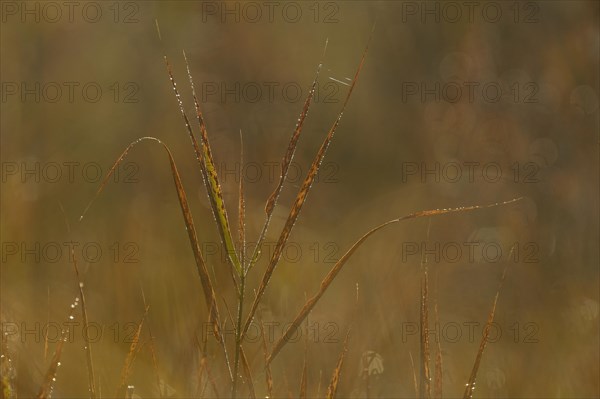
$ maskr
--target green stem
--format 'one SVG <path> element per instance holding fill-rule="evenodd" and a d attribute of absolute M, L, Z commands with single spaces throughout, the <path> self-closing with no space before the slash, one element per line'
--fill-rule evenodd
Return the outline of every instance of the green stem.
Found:
<path fill-rule="evenodd" d="M 232 389 L 232 398 L 235 399 L 237 392 L 237 382 L 239 374 L 239 365 L 240 351 L 242 342 L 241 341 L 242 319 L 243 307 L 245 288 L 245 275 L 242 270 L 240 277 L 240 287 L 238 305 L 237 325 L 236 329 L 235 352 L 234 371 L 234 375 Z"/>

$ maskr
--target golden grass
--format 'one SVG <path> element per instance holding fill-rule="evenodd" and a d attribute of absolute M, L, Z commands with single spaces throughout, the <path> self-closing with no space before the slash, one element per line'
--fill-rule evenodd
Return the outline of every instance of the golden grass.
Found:
<path fill-rule="evenodd" d="M 238 207 L 238 220 L 237 249 L 234 241 L 206 125 L 196 93 L 187 57 L 183 55 L 194 101 L 199 134 L 199 140 L 185 111 L 169 59 L 164 56 L 168 76 L 195 155 L 208 197 L 216 228 L 223 246 L 227 253 L 226 257 L 236 294 L 237 313 L 234 318 L 225 301 L 228 319 L 235 329 L 234 357 L 232 364 L 223 334 L 215 284 L 208 272 L 204 255 L 201 251 L 196 227 L 180 175 L 170 148 L 156 137 L 142 137 L 128 145 L 117 159 L 100 184 L 95 194 L 80 217 L 80 221 L 84 219 L 92 204 L 104 190 L 115 171 L 133 148 L 142 142 L 149 141 L 160 144 L 167 154 L 176 192 L 195 262 L 212 330 L 222 353 L 224 364 L 216 365 L 207 355 L 207 341 L 196 341 L 196 348 L 201 355 L 196 396 L 204 397 L 209 387 L 215 397 L 227 390 L 233 399 L 242 394 L 253 398 L 258 397 L 252 358 L 248 358 L 245 349 L 245 338 L 251 323 L 258 318 L 256 313 L 274 273 L 280 263 L 282 252 L 298 219 L 357 83 L 365 62 L 369 46 L 367 43 L 337 118 L 328 131 L 295 198 L 271 256 L 262 274 L 249 310 L 243 311 L 247 293 L 248 274 L 254 270 L 261 244 L 264 240 L 276 205 L 287 179 L 289 169 L 298 145 L 299 139 L 313 99 L 323 61 L 318 66 L 316 74 L 281 162 L 280 177 L 275 188 L 265 202 L 265 220 L 251 256 L 247 258 L 245 217 L 246 211 L 244 177 L 240 176 Z M 343 254 L 324 277 L 315 293 L 307 299 L 280 338 L 269 350 L 262 322 L 259 321 L 264 361 L 261 371 L 265 373 L 266 394 L 271 398 L 274 391 L 271 364 L 297 331 L 336 279 L 342 269 L 367 239 L 387 226 L 416 218 L 427 218 L 453 213 L 474 211 L 515 203 L 518 199 L 484 205 L 477 205 L 419 211 L 384 222 L 365 233 Z M 428 336 L 429 310 L 429 278 L 426 259 L 423 259 L 420 305 L 421 339 L 418 392 L 419 397 L 430 398 L 432 394 L 430 364 L 430 348 Z M 142 331 L 150 306 L 145 305 L 145 311 L 139 322 L 122 368 L 116 396 L 121 398 L 129 395 L 128 385 L 135 358 L 142 346 L 140 342 Z M 485 330 L 465 392 L 465 399 L 472 396 L 479 366 L 487 341 L 490 326 L 493 321 L 498 298 L 506 273 L 506 268 L 489 315 Z M 39 399 L 50 397 L 56 377 L 65 340 L 59 340 L 38 395 Z M 339 386 L 350 337 L 350 328 L 346 335 L 326 393 L 326 398 L 335 398 Z M 90 342 L 86 338 L 86 364 L 88 372 L 89 398 L 94 399 L 100 396 L 96 391 L 96 379 Z M 435 397 L 442 397 L 442 374 L 443 368 L 441 348 L 438 340 L 435 358 L 435 376 L 433 391 Z M 308 340 L 305 336 L 304 357 L 299 393 L 300 398 L 307 398 L 309 389 L 308 372 Z M 87 327 L 88 319 L 82 280 L 73 255 L 73 259 L 82 305 L 83 324 Z M 11 397 L 11 381 L 5 377 L 7 357 L 2 359 L 2 390 L 4 397 Z M 152 334 L 150 333 L 150 348 L 159 392 L 162 398 L 161 384 Z M 228 387 L 216 382 L 210 368 L 225 369 L 228 376 Z M 243 142 L 240 130 L 240 163 L 244 164 Z M 245 393 L 240 392 L 240 367 L 243 374 Z M 440 320 L 436 302 L 434 306 L 435 320 Z M 414 372 L 415 391 L 417 391 L 417 378 Z M 72 306 L 71 319 L 76 306 Z M 321 384 L 319 380 L 318 396 Z"/>

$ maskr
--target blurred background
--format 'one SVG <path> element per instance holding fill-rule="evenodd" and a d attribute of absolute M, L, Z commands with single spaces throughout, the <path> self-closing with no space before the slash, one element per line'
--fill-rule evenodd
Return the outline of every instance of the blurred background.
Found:
<path fill-rule="evenodd" d="M 364 67 L 326 158 L 258 312 L 261 320 L 270 323 L 275 341 L 334 264 L 361 235 L 381 222 L 419 210 L 494 203 L 524 197 L 510 205 L 394 224 L 371 237 L 350 260 L 309 317 L 309 327 L 297 341 L 290 342 L 272 364 L 274 397 L 298 395 L 307 338 L 308 397 L 324 396 L 349 328 L 350 334 L 338 397 L 414 397 L 420 362 L 418 327 L 422 255 L 428 254 L 431 354 L 441 348 L 444 397 L 462 396 L 503 270 L 508 272 L 496 309 L 496 324 L 481 363 L 475 397 L 599 397 L 598 285 L 599 3 L 589 1 L 443 3 L 439 2 L 212 2 L 194 1 L 72 2 L 1 1 L 1 48 L 1 316 L 11 368 L 2 371 L 16 383 L 19 397 L 36 395 L 56 346 L 57 335 L 79 293 L 69 249 L 74 248 L 84 285 L 89 320 L 94 323 L 93 354 L 97 389 L 103 397 L 114 397 L 135 328 L 149 305 L 138 352 L 128 382 L 139 397 L 159 397 L 158 384 L 166 397 L 216 396 L 200 372 L 199 342 L 205 336 L 207 312 L 166 155 L 156 143 L 143 142 L 133 149 L 80 223 L 79 217 L 98 189 L 101 180 L 127 145 L 141 136 L 156 136 L 171 148 L 181 175 L 210 272 L 214 279 L 222 318 L 237 309 L 234 291 L 197 163 L 162 58 L 167 54 L 188 116 L 195 114 L 182 51 L 186 53 L 199 95 L 232 226 L 236 226 L 239 174 L 246 180 L 248 242 L 255 243 L 265 218 L 264 204 L 277 182 L 280 162 L 319 64 L 323 63 L 313 103 L 258 264 L 250 275 L 247 309 L 296 194 L 320 144 L 338 114 L 373 30 Z M 87 392 L 87 373 L 80 310 L 74 314 L 73 335 L 64 349 L 53 396 L 79 398 Z M 213 337 L 207 336 L 208 363 L 220 396 L 230 394 L 223 357 Z M 257 395 L 266 396 L 263 350 L 257 338 L 245 344 Z M 240 164 L 240 129 L 243 133 L 245 164 Z M 226 337 L 231 353 L 233 334 Z"/>

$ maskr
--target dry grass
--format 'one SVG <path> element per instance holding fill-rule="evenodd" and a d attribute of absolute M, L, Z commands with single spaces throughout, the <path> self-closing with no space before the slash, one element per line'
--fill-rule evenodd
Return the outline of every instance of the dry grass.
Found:
<path fill-rule="evenodd" d="M 250 347 L 246 342 L 249 327 L 258 318 L 257 311 L 281 260 L 281 255 L 306 201 L 356 85 L 367 56 L 368 44 L 363 54 L 337 117 L 328 131 L 293 202 L 272 254 L 265 267 L 248 311 L 243 308 L 249 298 L 248 274 L 254 271 L 260 247 L 266 236 L 274 210 L 284 186 L 314 94 L 322 64 L 320 64 L 281 163 L 280 177 L 274 190 L 265 202 L 265 220 L 252 255 L 248 259 L 246 244 L 244 178 L 240 177 L 238 209 L 238 245 L 234 244 L 234 236 L 229 219 L 205 122 L 196 93 L 188 61 L 184 56 L 193 98 L 199 134 L 195 132 L 186 113 L 170 62 L 164 57 L 169 78 L 197 161 L 221 243 L 226 252 L 237 309 L 235 316 L 227 306 L 228 322 L 233 325 L 235 332 L 234 348 L 228 347 L 222 331 L 223 324 L 217 301 L 217 286 L 209 273 L 199 240 L 196 226 L 179 171 L 170 148 L 158 138 L 143 137 L 131 143 L 119 156 L 101 183 L 95 195 L 83 212 L 80 221 L 88 214 L 92 204 L 105 189 L 111 177 L 133 148 L 142 142 L 150 141 L 160 144 L 167 153 L 172 177 L 194 259 L 212 330 L 221 352 L 220 356 L 209 357 L 206 340 L 190 346 L 201 354 L 200 368 L 198 372 L 198 396 L 253 397 L 272 396 L 276 390 L 271 371 L 272 363 L 307 319 L 347 263 L 368 238 L 388 226 L 407 220 L 480 210 L 516 202 L 519 198 L 491 204 L 419 211 L 387 221 L 373 228 L 360 237 L 337 261 L 324 277 L 315 293 L 306 300 L 281 337 L 269 349 L 262 322 L 260 324 L 263 357 L 261 366 L 253 369 L 255 356 L 246 350 Z M 429 301 L 429 277 L 426 260 L 422 265 L 422 282 L 420 303 L 421 349 L 419 371 L 419 397 L 431 398 L 430 347 L 428 339 Z M 123 366 L 116 396 L 122 398 L 130 395 L 129 383 L 136 355 L 140 352 L 144 321 L 150 309 L 147 305 L 139 322 Z M 465 398 L 470 398 L 475 385 L 478 369 L 486 344 L 490 325 L 494 317 L 500 286 L 490 311 L 486 327 L 465 392 Z M 50 397 L 65 341 L 61 340 L 57 345 L 38 395 L 41 399 Z M 327 398 L 334 398 L 340 384 L 346 353 L 352 344 L 349 330 L 345 338 L 326 393 Z M 86 365 L 88 370 L 89 388 L 88 396 L 92 399 L 101 396 L 96 391 L 97 377 L 94 372 L 91 343 L 86 341 Z M 438 342 L 435 365 L 434 397 L 442 397 L 442 360 L 441 349 Z M 308 341 L 305 339 L 304 358 L 299 393 L 301 397 L 308 397 L 310 389 L 308 377 Z M 11 377 L 4 357 L 2 363 L 3 375 L 2 379 L 3 397 L 12 397 Z M 81 298 L 83 323 L 87 325 L 89 316 L 86 309 L 82 282 L 76 262 L 73 258 Z M 151 348 L 160 396 L 159 362 Z M 265 392 L 257 381 L 264 372 Z M 241 151 L 240 158 L 243 166 L 243 144 L 240 131 Z M 214 376 L 215 370 L 226 378 L 217 380 Z M 437 304 L 434 308 L 436 320 L 439 318 Z"/>

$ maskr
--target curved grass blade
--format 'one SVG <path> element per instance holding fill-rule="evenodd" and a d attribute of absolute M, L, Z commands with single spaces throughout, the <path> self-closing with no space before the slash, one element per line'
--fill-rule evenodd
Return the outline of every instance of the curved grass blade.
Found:
<path fill-rule="evenodd" d="M 209 319 L 212 323 L 214 336 L 223 348 L 230 376 L 231 376 L 231 371 L 225 345 L 220 330 L 220 319 L 213 285 L 209 275 L 199 246 L 198 239 L 193 218 L 188 203 L 186 194 L 182 184 L 180 176 L 173 157 L 169 147 L 160 140 L 154 137 L 142 137 L 131 143 L 122 153 L 115 162 L 98 188 L 95 195 L 88 204 L 80 217 L 81 222 L 94 201 L 99 195 L 110 180 L 116 169 L 125 158 L 131 149 L 141 142 L 147 140 L 157 142 L 164 148 L 168 155 L 175 186 L 187 231 L 189 240 L 194 254 L 195 261 L 202 286 L 209 315 Z"/>
<path fill-rule="evenodd" d="M 490 312 L 484 329 L 482 338 L 470 376 L 463 396 L 464 399 L 471 399 L 475 388 L 476 380 L 479 367 L 488 339 L 491 326 L 494 320 L 496 307 L 498 299 L 507 273 L 508 265 L 504 269 Z"/>
<path fill-rule="evenodd" d="M 335 398 L 344 361 L 348 348 L 348 342 L 350 331 L 348 329 L 344 342 L 343 349 L 338 360 L 336 367 L 333 373 L 331 381 L 327 391 L 327 399 L 333 399 Z"/>
<path fill-rule="evenodd" d="M 254 316 L 255 312 L 281 256 L 284 247 L 294 226 L 307 197 L 328 148 L 333 138 L 360 74 L 367 54 L 371 38 L 369 38 L 369 42 L 366 46 L 344 102 L 336 120 L 330 129 L 319 150 L 315 157 L 307 175 L 298 193 L 276 245 L 269 263 L 264 273 L 255 298 L 248 316 L 246 320 L 242 335 L 244 336 L 248 329 Z"/>
<path fill-rule="evenodd" d="M 239 276 L 242 272 L 242 266 L 238 258 L 233 241 L 221 188 L 213 158 L 206 127 L 196 94 L 192 76 L 190 71 L 189 64 L 184 51 L 183 54 L 186 65 L 189 81 L 192 91 L 197 118 L 200 130 L 200 134 L 202 149 L 201 153 L 197 140 L 191 130 L 187 117 L 184 112 L 183 107 L 168 60 L 165 55 L 168 72 L 183 116 L 198 159 L 200 163 L 201 170 L 210 201 L 211 206 L 222 242 L 226 249 L 231 266 L 235 269 Z"/>
<path fill-rule="evenodd" d="M 270 363 L 283 347 L 288 342 L 299 326 L 318 302 L 342 268 L 358 248 L 372 235 L 378 231 L 388 226 L 405 220 L 451 213 L 470 211 L 489 208 L 497 206 L 510 204 L 519 201 L 522 197 L 499 203 L 453 208 L 419 211 L 396 219 L 390 220 L 370 230 L 354 243 L 350 248 L 336 263 L 322 281 L 318 292 L 312 297 L 308 299 L 293 321 L 276 343 L 271 353 L 267 359 L 267 363 Z"/>

